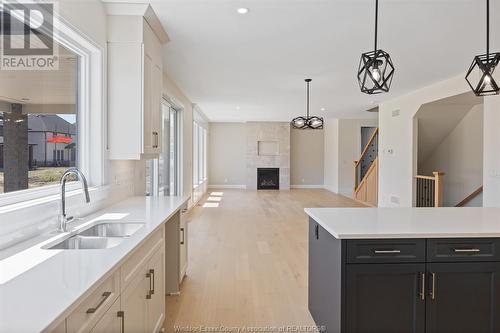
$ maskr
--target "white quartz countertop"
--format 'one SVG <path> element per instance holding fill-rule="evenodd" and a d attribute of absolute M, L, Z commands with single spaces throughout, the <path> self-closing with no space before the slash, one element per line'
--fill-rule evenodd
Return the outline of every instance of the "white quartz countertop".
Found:
<path fill-rule="evenodd" d="M 337 239 L 367 239 L 400 238 L 451 238 L 500 237 L 500 208 L 486 208 L 469 208 L 305 208 L 306 213 Z"/>
<path fill-rule="evenodd" d="M 101 250 L 51 250 L 41 249 L 44 245 L 53 243 L 55 239 L 61 238 L 64 234 L 55 234 L 43 242 L 22 251 L 0 261 L 0 333 L 33 332 L 38 332 L 44 329 L 76 301 L 103 276 L 111 270 L 129 253 L 164 222 L 176 213 L 187 201 L 189 197 L 133 197 L 94 213 L 82 221 L 81 227 L 99 220 L 107 220 L 114 219 L 118 222 L 141 222 L 146 224 L 134 234 L 115 247 Z"/>

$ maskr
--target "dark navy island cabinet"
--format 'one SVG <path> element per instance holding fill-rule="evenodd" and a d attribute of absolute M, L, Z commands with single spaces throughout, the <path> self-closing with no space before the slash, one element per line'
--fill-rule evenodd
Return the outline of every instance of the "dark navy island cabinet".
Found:
<path fill-rule="evenodd" d="M 468 238 L 412 239 L 358 239 L 338 240 L 311 218 L 309 225 L 309 310 L 317 325 L 324 327 L 324 332 L 338 333 L 500 333 L 500 238 Z"/>

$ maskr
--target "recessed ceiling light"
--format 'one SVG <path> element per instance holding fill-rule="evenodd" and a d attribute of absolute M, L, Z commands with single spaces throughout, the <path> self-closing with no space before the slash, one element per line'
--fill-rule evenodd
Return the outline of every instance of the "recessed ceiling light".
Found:
<path fill-rule="evenodd" d="M 320 110 L 322 111 L 326 111 L 326 108 L 325 107 L 321 107 Z"/>
<path fill-rule="evenodd" d="M 249 11 L 249 9 L 244 7 L 240 7 L 242 8 L 238 8 L 237 11 L 240 14 L 247 14 Z"/>
<path fill-rule="evenodd" d="M 240 110 L 240 106 L 236 106 L 236 110 Z"/>

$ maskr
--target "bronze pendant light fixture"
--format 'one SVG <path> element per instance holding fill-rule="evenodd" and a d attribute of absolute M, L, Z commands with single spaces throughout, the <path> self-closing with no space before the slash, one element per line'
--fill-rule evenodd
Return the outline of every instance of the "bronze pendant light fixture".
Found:
<path fill-rule="evenodd" d="M 314 116 L 310 116 L 310 83 L 313 79 L 305 79 L 306 85 L 306 116 L 301 116 L 294 118 L 291 122 L 292 128 L 301 129 L 323 129 L 323 125 L 324 121 L 322 117 Z"/>
<path fill-rule="evenodd" d="M 466 76 L 466 80 L 471 88 L 477 96 L 497 95 L 500 91 L 500 87 L 498 85 L 500 82 L 500 75 L 495 70 L 500 61 L 500 53 L 490 53 L 489 44 L 489 0 L 486 0 L 486 54 L 475 56 Z"/>
<path fill-rule="evenodd" d="M 381 49 L 377 49 L 378 25 L 378 0 L 376 0 L 375 17 L 375 42 L 374 51 L 367 52 L 362 54 L 361 57 L 357 74 L 359 84 L 362 92 L 368 94 L 376 94 L 389 91 L 392 81 L 395 69 L 393 63 L 389 54 Z"/>

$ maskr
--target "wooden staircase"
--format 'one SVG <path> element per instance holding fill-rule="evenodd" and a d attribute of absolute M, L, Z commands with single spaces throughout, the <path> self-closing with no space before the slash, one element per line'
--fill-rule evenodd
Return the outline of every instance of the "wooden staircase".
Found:
<path fill-rule="evenodd" d="M 369 206 L 376 207 L 378 206 L 378 145 L 379 129 L 377 128 L 372 135 L 362 152 L 359 160 L 354 161 L 354 199 L 363 203 Z"/>

